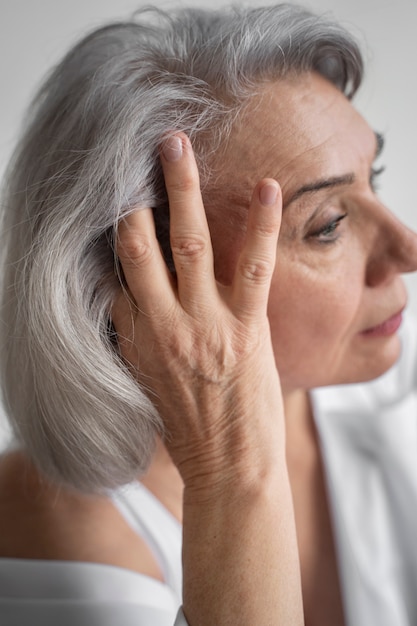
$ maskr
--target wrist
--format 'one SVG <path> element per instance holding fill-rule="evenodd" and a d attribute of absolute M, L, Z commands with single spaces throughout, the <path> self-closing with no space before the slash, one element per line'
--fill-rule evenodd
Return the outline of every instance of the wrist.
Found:
<path fill-rule="evenodd" d="M 191 510 L 203 506 L 235 506 L 238 501 L 241 505 L 245 502 L 250 503 L 258 498 L 263 498 L 273 494 L 275 500 L 281 490 L 291 492 L 285 455 L 278 451 L 272 460 L 257 458 L 252 462 L 247 458 L 236 464 L 228 463 L 210 464 L 209 469 L 200 466 L 195 469 L 190 468 L 184 480 L 184 486 L 183 505 Z"/>

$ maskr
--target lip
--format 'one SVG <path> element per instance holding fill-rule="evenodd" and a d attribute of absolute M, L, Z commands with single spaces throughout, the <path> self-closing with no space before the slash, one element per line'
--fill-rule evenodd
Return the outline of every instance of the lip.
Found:
<path fill-rule="evenodd" d="M 376 326 L 366 329 L 359 334 L 365 337 L 387 337 L 395 334 L 401 325 L 403 317 L 403 308 L 400 311 Z"/>

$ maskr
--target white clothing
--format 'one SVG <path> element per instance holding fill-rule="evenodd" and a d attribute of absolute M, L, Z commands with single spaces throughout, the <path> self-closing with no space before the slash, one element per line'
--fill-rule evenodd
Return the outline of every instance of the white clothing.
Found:
<path fill-rule="evenodd" d="M 181 547 L 182 532 L 181 525 L 143 485 L 135 483 L 119 489 L 114 495 L 114 502 L 131 526 L 144 538 L 154 554 L 164 576 L 166 584 L 132 571 L 101 564 L 0 558 L 0 626 L 88 626 L 188 626 L 180 610 L 182 592 Z"/>
<path fill-rule="evenodd" d="M 351 626 L 417 626 L 417 328 L 413 321 L 406 318 L 402 329 L 403 349 L 399 363 L 378 380 L 365 384 L 323 388 L 312 393 L 315 420 L 318 430 L 329 495 L 347 624 Z M 147 541 L 165 575 L 165 584 L 130 571 L 104 565 L 0 559 L 0 623 L 4 626 L 114 626 L 183 626 L 187 624 L 180 612 L 175 619 L 181 600 L 181 529 L 178 523 L 143 486 L 134 483 L 114 493 L 114 501 L 133 528 Z"/>
<path fill-rule="evenodd" d="M 6 626 L 173 626 L 188 626 L 178 613 L 178 621 L 174 620 L 180 603 L 167 586 L 148 577 L 117 567 L 87 563 L 9 559 L 1 559 L 0 568 L 0 625 Z"/>
<path fill-rule="evenodd" d="M 402 330 L 402 354 L 398 364 L 381 377 L 370 383 L 319 389 L 312 395 L 315 420 L 319 434 L 329 493 L 348 626 L 417 626 L 417 325 L 414 319 L 406 317 Z"/>

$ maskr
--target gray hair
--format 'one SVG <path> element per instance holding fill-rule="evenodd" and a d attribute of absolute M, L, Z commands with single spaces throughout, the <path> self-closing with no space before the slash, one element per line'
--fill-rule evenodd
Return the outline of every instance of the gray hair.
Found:
<path fill-rule="evenodd" d="M 160 419 L 148 393 L 134 379 L 119 354 L 110 316 L 112 302 L 121 283 L 113 246 L 119 221 L 138 206 L 153 206 L 162 238 L 167 232 L 167 201 L 158 156 L 159 144 L 168 131 L 186 131 L 195 147 L 204 186 L 210 178 L 209 158 L 227 140 L 242 109 L 263 82 L 307 71 L 317 71 L 351 98 L 362 80 L 362 60 L 356 41 L 338 25 L 293 5 L 285 4 L 254 9 L 234 7 L 214 11 L 185 8 L 166 13 L 151 7 L 136 13 L 130 22 L 111 24 L 92 33 L 75 46 L 49 76 L 29 110 L 25 131 L 8 170 L 2 203 L 3 263 L 1 314 L 1 377 L 5 406 L 17 439 L 41 470 L 52 479 L 85 491 L 98 491 L 127 483 L 145 471 L 151 458 L 155 433 L 162 430 Z"/>

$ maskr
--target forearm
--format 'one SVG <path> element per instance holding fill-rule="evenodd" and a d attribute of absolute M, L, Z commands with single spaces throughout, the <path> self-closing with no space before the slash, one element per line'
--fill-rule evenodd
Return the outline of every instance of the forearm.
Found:
<path fill-rule="evenodd" d="M 255 626 L 292 626 L 303 624 L 300 573 L 291 493 L 284 463 L 281 469 L 277 469 L 255 483 L 248 484 L 245 480 L 227 486 L 220 496 L 217 488 L 211 500 L 208 493 L 206 501 L 193 502 L 186 490 L 184 508 L 184 546 L 183 550 L 184 580 L 184 611 L 190 626 Z"/>

